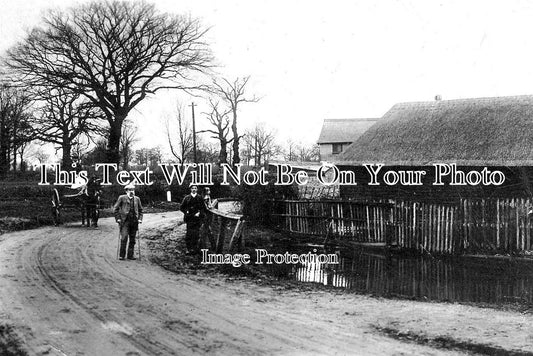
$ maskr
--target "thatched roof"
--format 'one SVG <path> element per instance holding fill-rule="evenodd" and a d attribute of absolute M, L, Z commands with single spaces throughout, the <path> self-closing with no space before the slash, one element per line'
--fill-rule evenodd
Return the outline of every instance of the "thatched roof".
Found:
<path fill-rule="evenodd" d="M 353 142 L 379 119 L 363 118 L 365 119 L 358 118 L 356 119 L 325 119 L 322 128 L 318 141 L 319 144 L 330 143 L 348 143 Z"/>
<path fill-rule="evenodd" d="M 268 162 L 269 167 L 270 166 L 284 164 L 289 165 L 293 170 L 293 172 L 296 171 L 302 170 L 310 172 L 314 172 L 318 171 L 318 169 L 322 167 L 322 163 L 320 162 L 313 162 L 291 161 L 282 161 L 272 160 Z"/>
<path fill-rule="evenodd" d="M 382 163 L 389 165 L 425 165 L 433 163 L 454 163 L 466 165 L 497 165 L 510 166 L 533 165 L 533 96 L 516 96 L 423 102 L 403 103 L 394 105 L 381 119 L 338 157 L 339 161 L 352 164 L 365 162 Z"/>

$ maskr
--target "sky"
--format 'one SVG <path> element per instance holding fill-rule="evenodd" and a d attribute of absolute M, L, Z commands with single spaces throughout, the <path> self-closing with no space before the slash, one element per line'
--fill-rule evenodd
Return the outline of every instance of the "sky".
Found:
<path fill-rule="evenodd" d="M 433 100 L 436 95 L 448 99 L 533 94 L 533 1 L 428 1 L 400 0 L 362 1 L 236 0 L 159 0 L 154 2 L 160 11 L 190 15 L 200 19 L 209 30 L 207 36 L 217 63 L 217 74 L 228 79 L 251 76 L 247 92 L 262 99 L 256 103 L 244 104 L 240 115 L 242 130 L 262 121 L 275 130 L 280 144 L 290 140 L 307 144 L 316 143 L 324 118 L 379 118 L 397 102 Z M 145 100 L 130 116 L 139 129 L 139 146 L 150 147 L 159 144 L 166 147 L 164 119 L 173 113 L 177 100 L 188 106 L 192 100 L 197 104 L 196 115 L 198 129 L 207 128 L 207 122 L 202 113 L 208 110 L 203 98 L 193 98 L 173 91 Z M 25 31 L 37 23 L 43 10 L 53 7 L 66 8 L 79 3 L 71 0 L 0 0 L 0 54 L 24 37 Z"/>

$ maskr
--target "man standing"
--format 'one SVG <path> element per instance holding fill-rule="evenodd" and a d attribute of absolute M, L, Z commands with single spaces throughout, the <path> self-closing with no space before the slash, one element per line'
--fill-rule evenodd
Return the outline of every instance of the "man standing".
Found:
<path fill-rule="evenodd" d="M 126 254 L 126 245 L 128 245 L 127 254 L 127 259 L 131 260 L 135 260 L 134 254 L 135 238 L 138 228 L 138 224 L 142 222 L 143 215 L 141 202 L 139 197 L 135 196 L 134 185 L 130 183 L 124 187 L 126 194 L 120 196 L 114 206 L 114 215 L 120 229 L 120 247 L 119 258 L 123 261 Z"/>
<path fill-rule="evenodd" d="M 62 224 L 61 219 L 61 205 L 60 196 L 56 185 L 55 187 L 55 184 L 52 190 L 52 196 L 51 200 L 52 204 L 52 214 L 53 218 L 54 226 L 59 226 L 57 225 Z"/>
<path fill-rule="evenodd" d="M 218 207 L 218 200 L 216 199 L 212 200 L 211 197 L 210 193 L 210 189 L 209 187 L 205 187 L 204 190 L 204 198 L 203 198 L 207 209 L 209 210 L 212 209 L 217 209 Z"/>
<path fill-rule="evenodd" d="M 190 195 L 185 196 L 181 204 L 180 209 L 184 215 L 184 221 L 187 225 L 185 239 L 187 251 L 186 254 L 195 254 L 199 253 L 198 247 L 199 233 L 201 225 L 207 209 L 205 204 L 203 198 L 198 195 L 198 186 L 193 184 L 190 187 Z"/>

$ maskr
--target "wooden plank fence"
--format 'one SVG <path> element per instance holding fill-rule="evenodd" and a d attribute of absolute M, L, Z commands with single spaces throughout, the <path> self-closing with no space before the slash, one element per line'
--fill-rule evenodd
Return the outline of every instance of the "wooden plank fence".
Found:
<path fill-rule="evenodd" d="M 243 248 L 245 243 L 244 230 L 245 222 L 242 215 L 221 211 L 217 209 L 210 209 L 206 217 L 207 223 L 203 225 L 204 232 L 200 235 L 208 240 L 200 242 L 205 248 L 208 241 L 211 249 L 217 253 L 222 253 L 228 251 L 232 251 L 234 247 Z M 229 243 L 225 251 L 226 237 L 231 235 Z"/>
<path fill-rule="evenodd" d="M 272 222 L 278 227 L 288 232 L 319 236 L 332 235 L 339 239 L 354 242 L 383 244 L 426 253 L 453 254 L 478 253 L 504 253 L 529 251 L 533 249 L 532 236 L 533 202 L 532 198 L 489 198 L 485 199 L 461 199 L 454 204 L 435 204 L 423 202 L 399 201 L 388 203 L 362 202 L 346 200 L 273 200 L 271 207 Z"/>
<path fill-rule="evenodd" d="M 292 233 L 299 233 L 308 235 L 325 236 L 330 233 L 340 237 L 344 237 L 353 241 L 375 243 L 385 243 L 387 224 L 392 205 L 387 203 L 366 203 L 343 200 L 325 200 L 321 201 L 307 200 L 273 200 L 271 216 L 275 223 L 283 229 Z"/>

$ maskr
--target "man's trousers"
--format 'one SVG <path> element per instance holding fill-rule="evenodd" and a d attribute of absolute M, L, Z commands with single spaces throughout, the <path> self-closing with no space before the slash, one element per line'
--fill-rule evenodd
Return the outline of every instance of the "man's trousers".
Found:
<path fill-rule="evenodd" d="M 122 258 L 124 258 L 126 254 L 126 246 L 127 248 L 127 258 L 134 258 L 134 249 L 136 241 L 135 240 L 136 234 L 138 230 L 138 221 L 131 221 L 127 218 L 126 221 L 121 225 L 120 230 L 120 238 L 121 240 L 119 256 Z"/>
<path fill-rule="evenodd" d="M 185 240 L 186 244 L 187 252 L 192 253 L 199 253 L 198 244 L 200 229 L 202 222 L 199 218 L 198 220 L 191 221 L 186 224 L 187 226 Z"/>

